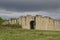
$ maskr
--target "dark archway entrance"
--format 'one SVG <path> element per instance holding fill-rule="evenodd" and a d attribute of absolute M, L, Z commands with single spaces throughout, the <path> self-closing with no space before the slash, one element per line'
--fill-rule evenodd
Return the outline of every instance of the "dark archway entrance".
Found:
<path fill-rule="evenodd" d="M 30 21 L 30 29 L 34 29 L 35 27 L 35 21 Z"/>

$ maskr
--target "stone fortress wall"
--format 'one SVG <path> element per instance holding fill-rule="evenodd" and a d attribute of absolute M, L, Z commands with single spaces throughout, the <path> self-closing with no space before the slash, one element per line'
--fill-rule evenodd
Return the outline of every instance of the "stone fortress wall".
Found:
<path fill-rule="evenodd" d="M 22 16 L 18 19 L 10 20 L 6 23 L 14 24 L 18 24 L 17 23 L 23 26 L 21 27 L 24 29 L 30 29 L 43 30 L 60 30 L 60 20 L 56 20 L 51 18 L 47 16 L 35 15 L 37 16 L 26 15 L 28 16 Z"/>

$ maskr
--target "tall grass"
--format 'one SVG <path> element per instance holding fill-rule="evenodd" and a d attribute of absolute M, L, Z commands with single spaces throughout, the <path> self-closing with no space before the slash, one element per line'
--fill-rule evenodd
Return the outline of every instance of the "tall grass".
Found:
<path fill-rule="evenodd" d="M 35 30 L 28 30 L 16 29 L 6 29 L 2 30 L 1 28 L 0 33 L 0 40 L 60 40 L 60 32 L 58 31 L 47 31 Z"/>

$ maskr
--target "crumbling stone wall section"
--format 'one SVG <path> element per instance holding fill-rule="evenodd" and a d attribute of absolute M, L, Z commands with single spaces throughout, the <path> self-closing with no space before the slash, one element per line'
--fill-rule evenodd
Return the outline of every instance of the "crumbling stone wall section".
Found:
<path fill-rule="evenodd" d="M 56 20 L 47 16 L 35 15 L 37 16 L 26 15 L 28 16 L 22 16 L 17 20 L 19 21 L 13 20 L 11 20 L 7 21 L 11 24 L 16 24 L 17 23 L 23 26 L 21 27 L 24 29 L 31 29 L 30 21 L 31 22 L 32 21 L 36 22 L 35 23 L 34 29 L 37 30 L 60 30 L 60 20 Z"/>
<path fill-rule="evenodd" d="M 36 19 L 36 31 L 37 29 L 41 30 L 42 28 L 42 16 L 40 15 L 41 16 L 37 15 L 35 21 Z"/>
<path fill-rule="evenodd" d="M 44 28 L 42 29 L 47 30 L 48 30 L 49 24 L 49 18 L 46 16 L 42 18 L 43 22 L 42 22 L 44 26 Z"/>
<path fill-rule="evenodd" d="M 22 17 L 23 16 L 19 17 L 18 22 L 18 24 L 22 25 Z"/>
<path fill-rule="evenodd" d="M 48 30 L 54 30 L 55 29 L 54 24 L 54 20 L 51 18 L 49 18 L 49 25 L 47 29 Z"/>
<path fill-rule="evenodd" d="M 26 18 L 25 22 L 26 20 L 26 28 L 29 29 L 30 29 L 30 22 L 33 21 L 34 21 L 34 17 L 30 15 L 27 15 Z"/>
<path fill-rule="evenodd" d="M 27 28 L 26 27 L 26 17 L 25 16 L 21 16 L 21 24 L 23 29 Z"/>
<path fill-rule="evenodd" d="M 19 24 L 23 26 L 21 27 L 24 29 L 30 29 L 30 21 L 34 20 L 34 17 L 30 15 L 26 15 L 28 16 L 21 16 L 19 19 Z"/>
<path fill-rule="evenodd" d="M 45 17 L 41 16 L 36 16 L 36 29 L 39 30 L 54 30 L 54 26 L 53 21 L 55 21 L 50 18 L 51 17 L 43 16 Z"/>
<path fill-rule="evenodd" d="M 60 30 L 60 21 L 56 20 L 55 21 L 55 30 Z"/>
<path fill-rule="evenodd" d="M 17 20 L 16 19 L 14 20 L 9 20 L 8 23 L 11 24 L 17 24 Z"/>

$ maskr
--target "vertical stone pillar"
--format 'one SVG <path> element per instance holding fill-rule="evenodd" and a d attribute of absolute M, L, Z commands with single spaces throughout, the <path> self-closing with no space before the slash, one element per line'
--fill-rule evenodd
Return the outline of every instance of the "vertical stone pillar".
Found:
<path fill-rule="evenodd" d="M 60 21 L 56 20 L 55 21 L 55 30 L 58 30 L 59 32 L 60 28 Z"/>
<path fill-rule="evenodd" d="M 22 16 L 21 19 L 21 21 L 20 21 L 23 29 L 26 29 L 26 21 L 24 20 L 26 20 L 25 16 Z"/>
<path fill-rule="evenodd" d="M 42 22 L 44 26 L 43 25 L 43 30 L 48 30 L 49 26 L 49 17 L 45 16 L 43 18 L 43 22 Z"/>
<path fill-rule="evenodd" d="M 8 23 L 11 24 L 12 22 L 12 20 L 9 20 Z"/>
<path fill-rule="evenodd" d="M 34 29 L 38 30 L 41 30 L 42 24 L 42 16 L 38 15 L 36 17 L 36 28 Z"/>
<path fill-rule="evenodd" d="M 20 20 L 18 17 L 16 20 L 16 24 L 18 24 L 19 26 Z M 21 24 L 20 23 L 20 25 L 21 25 Z"/>
<path fill-rule="evenodd" d="M 51 18 L 49 18 L 49 23 L 48 30 L 54 30 L 55 28 L 54 20 Z"/>
<path fill-rule="evenodd" d="M 22 18 L 21 16 L 18 20 L 18 24 L 21 25 L 22 25 Z"/>

